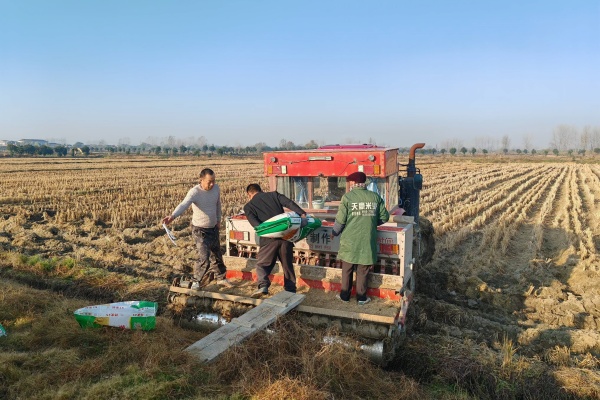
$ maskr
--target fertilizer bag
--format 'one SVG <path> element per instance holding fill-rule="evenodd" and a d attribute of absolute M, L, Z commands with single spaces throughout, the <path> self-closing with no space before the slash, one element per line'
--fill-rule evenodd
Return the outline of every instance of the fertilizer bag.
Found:
<path fill-rule="evenodd" d="M 74 312 L 75 318 L 82 328 L 108 326 L 117 327 L 127 329 L 132 329 L 151 330 L 155 328 L 156 322 L 157 303 L 146 301 L 127 301 L 100 305 L 90 306 L 79 309 Z"/>
<path fill-rule="evenodd" d="M 255 231 L 257 235 L 262 237 L 279 238 L 294 242 L 298 241 L 306 237 L 313 231 L 321 226 L 321 221 L 313 216 L 308 214 L 307 218 L 308 224 L 301 228 L 301 218 L 296 212 L 287 212 L 275 216 L 255 227 Z"/>

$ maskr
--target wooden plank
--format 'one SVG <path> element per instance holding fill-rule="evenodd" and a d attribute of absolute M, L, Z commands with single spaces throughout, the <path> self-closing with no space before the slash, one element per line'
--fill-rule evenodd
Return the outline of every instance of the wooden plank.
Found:
<path fill-rule="evenodd" d="M 300 303 L 293 299 L 298 295 L 284 291 L 279 293 L 272 298 L 264 300 L 259 307 L 257 307 L 249 311 L 232 321 L 249 328 L 252 328 L 256 326 L 263 328 L 267 326 L 271 323 L 280 315 L 286 312 L 290 309 L 290 304 L 295 305 Z M 299 295 L 303 299 L 305 295 Z"/>
<path fill-rule="evenodd" d="M 244 296 L 234 295 L 207 291 L 195 290 L 174 286 L 170 286 L 169 291 L 172 292 L 190 295 L 191 296 L 195 296 L 215 299 L 220 300 L 225 300 L 240 303 L 254 305 L 259 305 L 263 300 L 253 298 Z"/>
<path fill-rule="evenodd" d="M 301 305 L 296 308 L 296 311 L 301 312 L 316 314 L 347 319 L 360 320 L 379 323 L 391 325 L 394 324 L 394 317 L 385 316 L 373 314 L 351 312 L 347 311 L 339 310 L 331 308 L 323 308 Z"/>
<path fill-rule="evenodd" d="M 264 302 L 268 304 L 275 305 L 281 307 L 287 307 L 287 305 L 295 299 L 296 295 L 296 293 L 286 292 L 288 291 L 283 291 L 279 293 L 278 294 L 278 295 L 268 298 L 264 299 Z"/>
<path fill-rule="evenodd" d="M 195 355 L 203 362 L 211 362 L 230 347 L 239 343 L 256 332 L 263 329 L 272 323 L 281 315 L 286 313 L 301 303 L 305 296 L 301 294 L 296 294 L 283 291 L 261 302 L 258 306 L 242 315 L 241 317 L 233 319 L 230 323 L 218 329 L 199 341 L 186 348 L 187 351 Z"/>
<path fill-rule="evenodd" d="M 212 333 L 206 337 L 187 348 L 186 350 L 197 357 L 202 362 L 207 363 L 213 361 L 217 358 L 230 347 L 240 343 L 256 331 L 236 324 L 227 324 Z"/>
<path fill-rule="evenodd" d="M 299 305 L 295 311 L 337 317 L 348 319 L 361 320 L 385 324 L 394 324 L 394 317 L 379 315 L 380 314 L 359 313 L 339 310 L 332 308 L 327 308 Z M 225 300 L 250 305 L 258 305 L 266 301 L 273 302 L 273 298 L 257 299 L 241 296 L 205 291 L 194 291 L 188 289 L 171 286 L 169 290 L 174 292 L 221 300 Z"/>

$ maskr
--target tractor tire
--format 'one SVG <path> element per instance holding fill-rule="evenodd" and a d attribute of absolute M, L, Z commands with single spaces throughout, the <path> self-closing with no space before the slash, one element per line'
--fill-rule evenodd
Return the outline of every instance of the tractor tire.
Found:
<path fill-rule="evenodd" d="M 422 267 L 431 261 L 435 252 L 435 246 L 434 229 L 432 223 L 428 220 L 420 216 L 418 225 L 415 230 L 415 233 L 413 241 L 413 257 L 415 260 L 417 267 Z"/>

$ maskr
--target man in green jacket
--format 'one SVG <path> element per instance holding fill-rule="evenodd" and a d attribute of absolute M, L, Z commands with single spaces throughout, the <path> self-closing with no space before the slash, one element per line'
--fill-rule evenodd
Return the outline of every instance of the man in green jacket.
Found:
<path fill-rule="evenodd" d="M 348 175 L 347 180 L 353 184 L 350 191 L 342 197 L 333 229 L 333 237 L 341 234 L 338 258 L 342 260 L 342 287 L 338 298 L 343 301 L 348 302 L 351 295 L 353 276 L 353 272 L 356 268 L 357 279 L 356 288 L 356 297 L 359 305 L 364 305 L 371 300 L 366 296 L 367 288 L 367 275 L 371 266 L 377 262 L 378 247 L 377 240 L 377 226 L 386 222 L 389 218 L 389 214 L 385 207 L 384 200 L 377 194 L 366 189 L 366 175 L 362 172 L 356 172 Z"/>

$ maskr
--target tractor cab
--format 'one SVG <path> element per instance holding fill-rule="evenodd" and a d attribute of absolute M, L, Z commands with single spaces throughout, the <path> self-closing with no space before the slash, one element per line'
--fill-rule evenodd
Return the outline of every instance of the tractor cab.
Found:
<path fill-rule="evenodd" d="M 269 152 L 264 154 L 264 171 L 269 181 L 270 190 L 280 192 L 296 202 L 302 208 L 326 220 L 334 218 L 342 197 L 350 188 L 347 176 L 357 171 L 364 172 L 367 176 L 367 189 L 378 193 L 384 200 L 388 210 L 398 204 L 398 149 L 381 147 L 369 144 L 358 145 L 330 145 L 311 150 Z"/>

